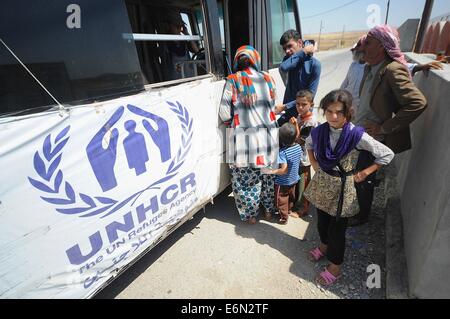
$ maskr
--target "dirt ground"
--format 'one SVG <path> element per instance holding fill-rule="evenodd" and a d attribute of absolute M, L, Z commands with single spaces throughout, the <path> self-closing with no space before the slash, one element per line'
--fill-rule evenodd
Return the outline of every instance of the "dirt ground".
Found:
<path fill-rule="evenodd" d="M 234 205 L 234 200 L 229 189 L 217 198 L 214 205 L 209 205 L 155 248 L 99 294 L 96 298 L 196 298 L 205 299 L 225 298 L 242 299 L 264 298 L 351 299 L 372 299 L 385 298 L 384 285 L 379 289 L 369 289 L 365 286 L 368 275 L 366 271 L 368 265 L 375 264 L 380 265 L 382 272 L 381 282 L 384 283 L 384 219 L 382 189 L 377 189 L 374 209 L 371 221 L 368 225 L 349 229 L 347 233 L 347 246 L 344 265 L 344 275 L 333 287 L 325 288 L 314 283 L 315 276 L 326 266 L 326 261 L 315 264 L 307 259 L 307 252 L 318 244 L 315 215 L 312 209 L 310 215 L 302 219 L 291 218 L 287 225 L 261 220 L 256 225 L 251 226 L 240 221 Z"/>

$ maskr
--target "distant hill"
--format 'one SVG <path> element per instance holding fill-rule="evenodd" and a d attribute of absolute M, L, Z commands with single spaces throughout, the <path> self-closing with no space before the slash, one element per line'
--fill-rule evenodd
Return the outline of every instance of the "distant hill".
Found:
<path fill-rule="evenodd" d="M 368 30 L 363 31 L 349 31 L 344 33 L 344 36 L 342 32 L 326 33 L 322 33 L 320 39 L 319 50 L 324 51 L 332 49 L 346 48 L 350 48 L 357 42 L 360 37 L 368 32 Z M 305 34 L 301 37 L 305 40 L 310 39 L 316 40 L 316 44 L 319 40 L 319 33 L 313 34 Z"/>

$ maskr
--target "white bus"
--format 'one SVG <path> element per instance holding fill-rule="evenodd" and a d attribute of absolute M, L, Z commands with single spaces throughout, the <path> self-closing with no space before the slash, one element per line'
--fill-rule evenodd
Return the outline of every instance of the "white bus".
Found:
<path fill-rule="evenodd" d="M 87 298 L 91 297 L 209 202 L 229 184 L 228 166 L 223 160 L 224 127 L 218 119 L 218 108 L 225 82 L 235 50 L 243 44 L 252 44 L 262 54 L 262 66 L 276 77 L 281 99 L 283 85 L 277 69 L 283 55 L 278 41 L 286 29 L 300 29 L 297 1 L 291 0 L 37 0 L 2 0 L 0 8 L 0 298 Z"/>

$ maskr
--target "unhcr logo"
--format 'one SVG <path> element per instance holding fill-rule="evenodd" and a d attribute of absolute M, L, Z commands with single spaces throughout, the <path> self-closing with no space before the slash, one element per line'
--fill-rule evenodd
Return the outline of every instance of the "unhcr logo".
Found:
<path fill-rule="evenodd" d="M 72 184 L 64 178 L 64 174 L 60 167 L 64 149 L 70 138 L 69 132 L 72 127 L 68 126 L 60 131 L 54 139 L 51 134 L 46 136 L 41 150 L 35 152 L 33 163 L 34 168 L 39 178 L 33 177 L 28 177 L 30 184 L 42 193 L 41 199 L 54 206 L 56 211 L 62 214 L 88 217 L 100 215 L 104 218 L 116 212 L 128 204 L 134 204 L 143 193 L 149 190 L 160 189 L 162 184 L 168 182 L 177 175 L 190 151 L 193 134 L 193 120 L 186 109 L 179 102 L 173 103 L 167 102 L 172 112 L 177 116 L 182 128 L 181 144 L 175 156 L 171 152 L 171 138 L 167 121 L 159 116 L 132 105 L 120 106 L 88 143 L 86 153 L 92 171 L 103 193 L 101 196 L 95 196 L 76 191 Z M 148 162 L 155 163 L 156 159 L 167 166 L 164 172 L 150 175 L 153 176 L 161 175 L 158 179 L 151 182 L 147 187 L 131 194 L 127 198 L 115 199 L 105 194 L 119 186 L 117 181 L 115 168 L 119 146 L 123 147 L 129 169 L 133 171 L 137 179 L 148 171 Z M 126 133 L 121 146 L 119 143 L 119 129 L 116 125 L 126 110 L 139 117 L 148 137 L 136 131 L 137 124 L 135 120 L 129 120 L 124 123 Z M 147 143 L 149 139 L 156 145 L 159 153 L 150 157 Z M 167 202 L 172 198 L 167 190 L 166 194 Z"/>

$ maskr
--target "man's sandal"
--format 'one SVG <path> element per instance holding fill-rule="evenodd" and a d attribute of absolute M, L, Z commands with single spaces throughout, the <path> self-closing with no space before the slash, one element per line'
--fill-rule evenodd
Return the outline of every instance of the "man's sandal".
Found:
<path fill-rule="evenodd" d="M 326 269 L 324 271 L 320 273 L 320 275 L 316 278 L 316 282 L 320 284 L 325 286 L 329 286 L 335 283 L 342 275 L 335 276 L 332 274 Z M 324 282 L 320 282 L 320 279 L 324 280 L 322 281 Z"/>
<path fill-rule="evenodd" d="M 310 257 L 310 261 L 316 262 L 320 260 L 321 258 L 325 256 L 319 248 L 320 247 L 317 247 L 309 251 Z"/>

